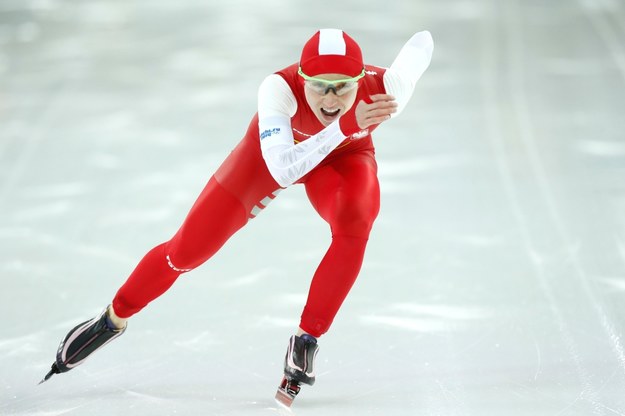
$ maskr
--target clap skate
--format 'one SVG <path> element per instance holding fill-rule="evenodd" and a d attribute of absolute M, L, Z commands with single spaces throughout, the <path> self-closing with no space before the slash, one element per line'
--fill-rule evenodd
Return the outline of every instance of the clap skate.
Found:
<path fill-rule="evenodd" d="M 317 344 L 317 340 L 312 336 L 304 333 L 301 337 L 293 335 L 290 339 L 289 346 L 285 357 L 284 372 L 283 378 L 278 388 L 275 398 L 278 403 L 286 407 L 290 407 L 301 388 L 302 383 L 312 386 L 315 382 L 314 361 L 319 348 Z"/>
<path fill-rule="evenodd" d="M 56 359 L 47 375 L 40 382 L 40 384 L 49 379 L 52 375 L 66 372 L 83 363 L 88 356 L 124 333 L 126 327 L 120 329 L 115 327 L 110 320 L 107 307 L 101 314 L 91 320 L 83 322 L 71 330 L 60 344 L 57 351 Z"/>

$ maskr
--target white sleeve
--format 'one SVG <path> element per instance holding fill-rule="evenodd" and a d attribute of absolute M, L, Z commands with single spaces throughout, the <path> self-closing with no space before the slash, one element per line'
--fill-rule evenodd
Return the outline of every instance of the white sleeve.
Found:
<path fill-rule="evenodd" d="M 411 37 L 402 48 L 392 64 L 386 71 L 384 75 L 384 85 L 387 93 L 395 97 L 398 104 L 397 112 L 392 115 L 393 118 L 400 114 L 407 104 L 413 93 L 417 82 L 423 74 L 430 64 L 433 50 L 433 40 L 429 31 L 421 31 Z"/>
<path fill-rule="evenodd" d="M 292 184 L 309 172 L 317 165 L 347 137 L 340 130 L 338 121 L 334 122 L 317 134 L 295 145 L 290 119 L 295 113 L 297 109 L 297 102 L 289 86 L 281 76 L 274 74 L 267 77 L 260 85 L 258 95 L 259 132 L 261 150 L 263 158 L 271 175 L 281 187 L 286 187 Z"/>

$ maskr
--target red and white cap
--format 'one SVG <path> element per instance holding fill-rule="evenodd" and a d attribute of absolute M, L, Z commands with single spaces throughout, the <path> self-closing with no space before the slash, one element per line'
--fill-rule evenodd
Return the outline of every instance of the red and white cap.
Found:
<path fill-rule="evenodd" d="M 364 67 L 361 49 L 355 41 L 343 31 L 338 29 L 321 29 L 305 43 L 300 60 L 300 66 L 302 70 L 306 75 L 311 76 L 328 73 L 344 74 L 351 77 L 355 77 L 361 73 Z"/>

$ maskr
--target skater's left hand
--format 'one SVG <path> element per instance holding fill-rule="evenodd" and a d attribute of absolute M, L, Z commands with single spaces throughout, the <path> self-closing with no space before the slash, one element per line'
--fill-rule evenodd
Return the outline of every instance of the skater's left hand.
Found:
<path fill-rule="evenodd" d="M 370 102 L 366 102 L 362 100 L 358 102 L 355 111 L 356 120 L 358 125 L 362 130 L 370 126 L 381 123 L 391 118 L 391 114 L 396 113 L 398 104 L 395 100 L 395 97 L 389 94 L 376 94 L 369 97 Z"/>

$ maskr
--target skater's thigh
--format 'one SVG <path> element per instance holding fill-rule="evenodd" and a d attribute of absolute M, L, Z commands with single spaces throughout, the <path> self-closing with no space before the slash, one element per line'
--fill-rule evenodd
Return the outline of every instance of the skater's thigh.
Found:
<path fill-rule="evenodd" d="M 273 179 L 268 171 L 260 153 L 260 148 L 252 136 L 246 136 L 230 154 L 218 169 L 205 188 L 189 213 L 183 225 L 172 240 L 168 251 L 176 251 L 169 257 L 177 259 L 174 263 L 175 267 L 183 269 L 194 268 L 208 259 L 238 230 L 250 219 L 254 217 L 276 197 L 281 188 Z"/>
<path fill-rule="evenodd" d="M 308 177 L 305 183 L 307 194 L 313 206 L 324 220 L 330 224 L 334 235 L 348 235 L 362 237 L 367 237 L 380 208 L 380 197 L 379 184 L 377 176 L 377 165 L 372 152 L 364 151 L 341 156 L 333 161 L 318 168 Z"/>
<path fill-rule="evenodd" d="M 258 138 L 249 132 L 225 160 L 216 172 L 215 177 L 224 188 L 238 199 L 244 207 L 248 218 L 253 218 L 273 200 L 282 189 L 273 178 L 267 168 L 261 153 Z"/>
<path fill-rule="evenodd" d="M 167 244 L 166 250 L 174 266 L 180 269 L 193 269 L 207 260 L 237 231 L 247 223 L 247 217 L 244 207 L 238 199 L 226 190 L 212 177 L 196 201 L 176 234 Z"/>

